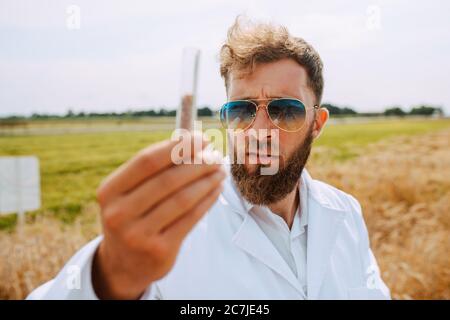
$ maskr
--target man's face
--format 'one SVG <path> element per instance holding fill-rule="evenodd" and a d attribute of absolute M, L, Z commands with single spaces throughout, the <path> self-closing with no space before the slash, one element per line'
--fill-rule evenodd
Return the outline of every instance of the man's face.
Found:
<path fill-rule="evenodd" d="M 256 65 L 253 73 L 244 77 L 232 73 L 229 80 L 228 101 L 247 99 L 251 100 L 287 97 L 301 100 L 307 108 L 305 123 L 302 129 L 296 132 L 289 132 L 278 129 L 270 120 L 264 108 L 259 108 L 252 126 L 244 133 L 244 137 L 253 130 L 257 131 L 259 141 L 265 141 L 269 144 L 276 144 L 276 138 L 271 135 L 271 130 L 277 130 L 278 135 L 277 154 L 270 157 L 271 165 L 275 165 L 280 169 L 274 176 L 264 176 L 260 174 L 261 162 L 265 160 L 256 156 L 257 163 L 249 161 L 254 159 L 246 151 L 244 164 L 233 164 L 231 172 L 242 194 L 251 202 L 257 204 L 268 204 L 282 199 L 295 187 L 309 154 L 314 128 L 314 112 L 312 107 L 315 103 L 314 93 L 307 85 L 308 76 L 305 69 L 292 59 L 284 59 L 274 62 Z M 245 145 L 239 144 L 234 146 L 234 155 L 238 154 L 237 148 L 244 148 L 248 151 L 248 138 Z M 269 101 L 259 101 L 264 105 Z M 270 146 L 267 151 L 270 155 Z"/>
<path fill-rule="evenodd" d="M 307 74 L 305 69 L 292 59 L 283 59 L 276 62 L 261 64 L 256 67 L 251 75 L 242 78 L 232 73 L 230 77 L 228 92 L 228 100 L 257 99 L 266 99 L 280 97 L 287 97 L 299 99 L 309 108 L 305 122 L 306 122 L 302 130 L 295 132 L 287 132 L 279 129 L 272 123 L 264 109 L 260 108 L 257 113 L 255 120 L 251 128 L 260 133 L 259 129 L 266 129 L 267 133 L 266 138 L 270 143 L 270 129 L 278 130 L 279 136 L 279 157 L 273 157 L 272 161 L 280 161 L 280 167 L 293 153 L 303 142 L 313 121 L 314 114 L 311 108 L 315 103 L 314 95 L 311 89 L 307 85 Z M 251 173 L 257 168 L 257 164 L 249 164 L 246 157 L 246 167 Z M 264 138 L 259 134 L 257 139 L 261 140 Z M 266 100 L 261 103 L 267 104 Z"/>

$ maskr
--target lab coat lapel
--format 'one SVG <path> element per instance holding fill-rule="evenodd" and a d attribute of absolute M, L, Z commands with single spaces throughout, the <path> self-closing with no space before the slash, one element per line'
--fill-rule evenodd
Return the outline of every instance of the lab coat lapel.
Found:
<path fill-rule="evenodd" d="M 344 211 L 334 208 L 320 192 L 320 189 L 306 172 L 306 178 L 308 182 L 308 227 L 307 250 L 307 277 L 308 299 L 317 299 L 319 292 L 325 273 L 327 267 L 330 262 L 331 254 L 345 214 Z"/>
<path fill-rule="evenodd" d="M 241 249 L 263 263 L 289 282 L 293 287 L 303 294 L 303 290 L 302 290 L 298 280 L 274 246 L 260 228 L 254 219 L 248 214 L 247 214 L 242 225 L 236 233 L 232 241 Z"/>

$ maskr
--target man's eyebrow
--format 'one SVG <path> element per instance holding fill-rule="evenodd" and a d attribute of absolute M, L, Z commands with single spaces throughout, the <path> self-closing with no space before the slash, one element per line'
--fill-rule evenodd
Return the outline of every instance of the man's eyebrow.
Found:
<path fill-rule="evenodd" d="M 260 100 L 262 99 L 255 97 L 246 96 L 242 97 L 234 98 L 231 100 Z M 273 96 L 266 98 L 269 99 L 277 99 L 281 98 L 288 97 L 287 95 L 276 95 L 278 96 Z"/>

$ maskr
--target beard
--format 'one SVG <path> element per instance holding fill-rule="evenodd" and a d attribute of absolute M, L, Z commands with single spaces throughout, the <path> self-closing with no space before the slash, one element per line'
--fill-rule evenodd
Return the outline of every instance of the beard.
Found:
<path fill-rule="evenodd" d="M 243 197 L 249 202 L 255 205 L 262 205 L 266 206 L 270 204 L 276 203 L 285 198 L 296 187 L 310 154 L 313 140 L 312 133 L 312 124 L 303 142 L 295 149 L 293 153 L 284 163 L 279 169 L 277 173 L 273 175 L 261 175 L 261 170 L 262 164 L 257 164 L 256 170 L 250 173 L 244 164 L 236 164 L 235 162 L 231 164 L 231 172 L 233 179 L 236 184 L 238 189 Z"/>

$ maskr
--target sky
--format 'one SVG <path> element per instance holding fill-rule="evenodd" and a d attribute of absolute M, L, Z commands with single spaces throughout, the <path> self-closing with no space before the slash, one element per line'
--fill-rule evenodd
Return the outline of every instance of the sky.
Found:
<path fill-rule="evenodd" d="M 51 0 L 0 0 L 0 116 L 15 115 L 29 115 L 34 112 L 64 114 L 70 109 L 76 112 L 104 112 L 166 108 L 175 109 L 180 101 L 182 60 L 183 47 L 198 47 L 201 51 L 199 70 L 197 104 L 219 109 L 226 99 L 224 85 L 219 73 L 218 52 L 226 37 L 227 30 L 239 13 L 257 21 L 269 21 L 286 26 L 291 34 L 304 38 L 318 51 L 323 61 L 325 85 L 322 101 L 352 108 L 360 112 L 377 112 L 391 106 L 400 106 L 405 110 L 420 104 L 431 104 L 443 107 L 446 114 L 450 114 L 450 1 L 405 1 L 401 0 L 343 1 L 280 1 L 205 0 L 175 1 Z"/>

